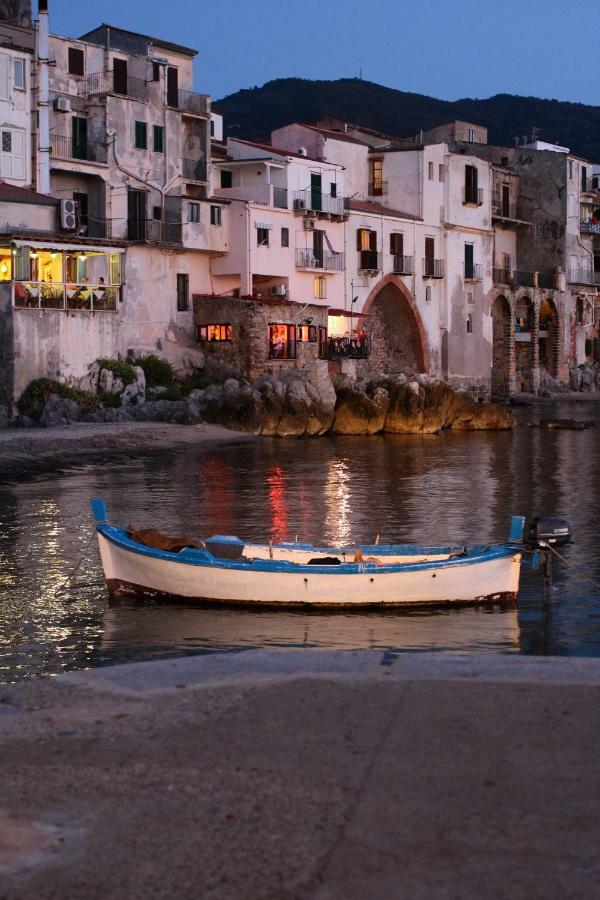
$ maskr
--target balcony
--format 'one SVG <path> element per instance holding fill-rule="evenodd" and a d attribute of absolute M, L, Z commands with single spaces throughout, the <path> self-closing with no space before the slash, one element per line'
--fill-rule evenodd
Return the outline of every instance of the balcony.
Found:
<path fill-rule="evenodd" d="M 516 203 L 506 203 L 500 195 L 494 195 L 492 202 L 492 214 L 493 218 L 508 222 L 523 223 L 528 223 L 526 217 L 520 204 Z"/>
<path fill-rule="evenodd" d="M 112 221 L 108 219 L 98 217 L 85 214 L 79 216 L 79 222 L 76 233 L 80 236 L 84 236 L 89 238 L 106 239 L 112 238 Z"/>
<path fill-rule="evenodd" d="M 513 284 L 517 286 L 526 287 L 537 287 L 537 272 L 532 272 L 519 270 L 515 270 L 513 273 Z"/>
<path fill-rule="evenodd" d="M 494 284 L 497 284 L 510 286 L 514 283 L 513 272 L 510 268 L 500 268 L 494 267 L 492 271 Z"/>
<path fill-rule="evenodd" d="M 342 216 L 346 215 L 345 206 L 343 197 L 335 197 L 317 190 L 306 189 L 302 191 L 295 191 L 293 194 L 293 208 L 295 212 L 309 212 L 322 213 L 337 216 Z"/>
<path fill-rule="evenodd" d="M 483 188 L 467 188 L 466 185 L 463 189 L 463 205 L 468 205 L 483 206 Z"/>
<path fill-rule="evenodd" d="M 589 220 L 585 221 L 580 221 L 580 233 L 585 234 L 600 235 L 600 223 Z"/>
<path fill-rule="evenodd" d="M 155 243 L 182 244 L 182 226 L 181 222 L 170 222 L 159 220 L 133 220 L 129 219 L 127 225 L 127 240 L 140 242 Z"/>
<path fill-rule="evenodd" d="M 148 81 L 133 77 L 119 78 L 111 72 L 91 73 L 83 79 L 80 86 L 80 94 L 87 96 L 107 94 L 115 94 L 137 100 L 148 100 Z"/>
<path fill-rule="evenodd" d="M 371 272 L 377 272 L 382 270 L 382 254 L 376 251 L 368 250 L 364 250 L 362 251 L 358 251 L 358 261 L 357 265 L 358 271 Z"/>
<path fill-rule="evenodd" d="M 105 143 L 76 140 L 69 136 L 58 135 L 54 134 L 51 137 L 51 153 L 54 158 L 66 160 L 73 160 L 93 162 L 103 164 L 107 164 L 107 147 Z"/>
<path fill-rule="evenodd" d="M 547 290 L 553 290 L 558 289 L 558 277 L 556 273 L 540 271 L 533 272 L 494 267 L 492 271 L 494 284 L 505 285 L 512 288 L 517 287 L 541 288 Z"/>
<path fill-rule="evenodd" d="M 332 360 L 348 358 L 351 359 L 365 359 L 369 357 L 370 353 L 370 341 L 367 336 L 361 341 L 359 337 L 354 338 L 346 337 L 328 337 L 328 358 Z"/>
<path fill-rule="evenodd" d="M 288 192 L 286 188 L 274 186 L 272 186 L 272 206 L 281 209 L 288 209 Z"/>
<path fill-rule="evenodd" d="M 414 256 L 393 255 L 393 274 L 414 275 Z"/>
<path fill-rule="evenodd" d="M 191 91 L 181 90 L 177 90 L 177 103 L 173 102 L 175 97 L 167 97 L 167 105 L 180 109 L 183 114 L 196 117 L 209 118 L 211 109 L 210 95 L 195 93 Z"/>
<path fill-rule="evenodd" d="M 207 166 L 205 158 L 197 159 L 190 159 L 182 158 L 182 176 L 185 180 L 203 182 L 207 181 Z"/>
<path fill-rule="evenodd" d="M 345 254 L 336 252 L 319 255 L 315 254 L 313 249 L 307 248 L 298 248 L 296 251 L 296 267 L 302 269 L 318 269 L 328 271 L 344 271 Z"/>
<path fill-rule="evenodd" d="M 597 174 L 589 178 L 585 179 L 585 181 L 582 180 L 581 191 L 585 193 L 596 193 L 596 194 L 600 192 L 600 175 Z"/>
<path fill-rule="evenodd" d="M 580 269 L 572 269 L 569 271 L 568 280 L 570 284 L 576 284 L 596 286 L 600 286 L 600 271 L 594 271 L 590 269 L 578 268 Z"/>
<path fill-rule="evenodd" d="M 374 182 L 369 182 L 368 187 L 368 192 L 369 196 L 384 196 L 388 194 L 388 181 L 376 181 Z"/>
<path fill-rule="evenodd" d="M 481 281 L 483 278 L 483 268 L 481 264 L 471 263 L 464 263 L 464 277 L 465 281 Z"/>
<path fill-rule="evenodd" d="M 31 309 L 73 311 L 78 310 L 90 312 L 116 312 L 121 290 L 120 286 L 91 285 L 87 284 L 81 285 L 39 282 L 14 281 L 13 290 L 13 306 L 18 309 Z"/>
<path fill-rule="evenodd" d="M 288 209 L 288 192 L 286 188 L 276 186 L 266 183 L 259 183 L 241 186 L 234 186 L 227 188 L 216 188 L 214 192 L 215 196 L 224 199 L 235 199 L 248 201 L 265 205 L 280 209 Z"/>
<path fill-rule="evenodd" d="M 440 259 L 428 258 L 423 258 L 423 278 L 444 278 L 444 261 Z"/>

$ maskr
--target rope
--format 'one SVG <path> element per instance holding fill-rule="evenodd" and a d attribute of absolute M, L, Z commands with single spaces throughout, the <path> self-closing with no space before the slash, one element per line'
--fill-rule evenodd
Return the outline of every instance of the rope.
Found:
<path fill-rule="evenodd" d="M 54 598 L 57 598 L 59 594 L 64 592 L 69 583 L 77 573 L 92 543 L 96 533 L 95 529 L 93 529 L 90 538 L 79 559 L 75 567 L 72 571 L 64 580 L 54 593 Z"/>
<path fill-rule="evenodd" d="M 589 583 L 600 589 L 600 582 L 596 581 L 588 576 L 580 572 L 580 568 L 573 564 L 554 548 L 550 545 L 547 545 L 547 548 L 543 548 L 549 550 L 566 565 L 573 570 L 580 579 Z"/>

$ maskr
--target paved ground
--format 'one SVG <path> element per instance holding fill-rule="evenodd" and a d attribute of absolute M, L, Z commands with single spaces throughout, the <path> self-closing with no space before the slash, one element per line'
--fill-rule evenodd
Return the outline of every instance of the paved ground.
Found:
<path fill-rule="evenodd" d="M 22 481 L 33 475 L 81 464 L 104 461 L 109 453 L 112 461 L 119 457 L 140 456 L 177 450 L 199 444 L 253 439 L 252 435 L 229 430 L 221 426 L 204 423 L 197 425 L 180 425 L 141 422 L 105 424 L 79 423 L 68 426 L 49 428 L 8 428 L 0 429 L 0 483 L 10 481 Z"/>
<path fill-rule="evenodd" d="M 0 688 L 0 897 L 4 900 L 93 900 L 97 898 L 217 898 L 221 900 L 355 900 L 397 898 L 597 898 L 600 881 L 600 749 L 600 661 L 432 654 L 394 656 L 372 652 L 344 653 L 251 651 L 114 667 Z"/>

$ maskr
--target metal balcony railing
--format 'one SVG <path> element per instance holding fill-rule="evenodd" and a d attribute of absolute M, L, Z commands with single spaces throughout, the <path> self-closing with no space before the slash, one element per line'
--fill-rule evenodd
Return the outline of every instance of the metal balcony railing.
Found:
<path fill-rule="evenodd" d="M 78 160 L 89 161 L 104 164 L 107 162 L 107 145 L 102 143 L 76 140 L 70 136 L 53 134 L 51 137 L 51 150 L 52 156 L 61 159 Z"/>
<path fill-rule="evenodd" d="M 298 248 L 296 251 L 296 267 L 308 269 L 322 269 L 328 271 L 342 271 L 344 268 L 344 263 L 345 257 L 344 253 L 326 253 L 322 255 L 315 254 L 314 250 L 307 248 Z"/>
<path fill-rule="evenodd" d="M 61 310 L 65 311 L 78 310 L 93 312 L 116 312 L 121 290 L 120 286 L 112 286 L 85 284 L 81 285 L 62 283 L 15 281 L 13 285 L 13 307 L 20 309 Z"/>
<path fill-rule="evenodd" d="M 463 205 L 475 205 L 479 206 L 483 205 L 483 188 L 478 188 L 474 189 L 465 187 L 463 189 Z"/>
<path fill-rule="evenodd" d="M 584 183 L 582 180 L 582 192 L 593 192 L 595 193 L 600 192 L 600 175 L 594 175 L 594 176 L 587 178 Z"/>
<path fill-rule="evenodd" d="M 370 196 L 384 196 L 388 194 L 388 181 L 374 181 L 369 183 L 368 188 L 368 192 Z"/>
<path fill-rule="evenodd" d="M 596 285 L 596 286 L 600 285 L 600 271 L 594 271 L 590 269 L 579 268 L 569 270 L 568 282 L 573 284 Z"/>
<path fill-rule="evenodd" d="M 207 180 L 207 166 L 205 158 L 197 159 L 190 159 L 182 158 L 182 177 L 187 180 L 203 182 Z"/>
<path fill-rule="evenodd" d="M 600 223 L 589 220 L 587 221 L 580 221 L 580 233 L 596 235 L 600 235 Z"/>
<path fill-rule="evenodd" d="M 293 209 L 296 211 L 309 211 L 326 213 L 341 216 L 345 215 L 345 206 L 343 197 L 334 197 L 317 190 L 307 189 L 302 191 L 297 191 L 293 193 Z"/>
<path fill-rule="evenodd" d="M 399 274 L 410 275 L 414 274 L 414 256 L 393 255 L 393 270 L 394 274 Z"/>
<path fill-rule="evenodd" d="M 77 235 L 93 238 L 99 238 L 104 239 L 112 237 L 112 222 L 111 220 L 90 215 L 80 215 L 77 230 Z"/>
<path fill-rule="evenodd" d="M 370 338 L 364 337 L 361 342 L 360 335 L 355 338 L 347 337 L 328 337 L 328 358 L 332 360 L 343 358 L 358 359 L 365 359 L 369 357 L 370 353 Z"/>
<path fill-rule="evenodd" d="M 376 251 L 366 250 L 362 251 L 358 251 L 358 271 L 380 271 L 382 267 L 382 254 Z"/>
<path fill-rule="evenodd" d="M 185 90 L 178 90 L 177 95 L 177 103 L 173 104 L 169 96 L 166 103 L 170 106 L 176 105 L 177 108 L 190 115 L 199 116 L 206 118 L 210 117 L 211 107 L 210 95 L 197 93 Z"/>
<path fill-rule="evenodd" d="M 112 93 L 138 100 L 148 100 L 148 81 L 129 76 L 123 79 L 117 77 L 111 72 L 90 73 L 83 79 L 80 85 L 80 93 L 85 96 Z"/>
<path fill-rule="evenodd" d="M 465 280 L 474 281 L 478 281 L 482 280 L 483 276 L 483 268 L 481 264 L 473 263 L 464 263 L 464 276 Z"/>
<path fill-rule="evenodd" d="M 537 283 L 539 288 L 552 290 L 556 289 L 557 285 L 557 279 L 555 273 L 549 272 L 545 272 L 541 271 L 537 273 Z"/>
<path fill-rule="evenodd" d="M 527 221 L 524 211 L 519 203 L 508 203 L 504 202 L 502 197 L 495 195 L 492 200 L 492 214 L 494 218 L 509 220 L 520 222 Z"/>
<path fill-rule="evenodd" d="M 493 267 L 493 281 L 495 284 L 510 285 L 514 282 L 513 274 L 513 270 L 509 268 L 501 268 Z"/>
<path fill-rule="evenodd" d="M 517 270 L 513 272 L 513 280 L 515 285 L 525 287 L 537 287 L 537 272 L 530 272 Z"/>
<path fill-rule="evenodd" d="M 127 240 L 134 241 L 143 241 L 151 243 L 165 243 L 180 244 L 182 241 L 182 224 L 179 222 L 173 222 L 158 220 L 128 220 L 127 227 Z"/>
<path fill-rule="evenodd" d="M 444 261 L 440 259 L 428 258 L 423 258 L 423 277 L 430 278 L 444 278 Z"/>

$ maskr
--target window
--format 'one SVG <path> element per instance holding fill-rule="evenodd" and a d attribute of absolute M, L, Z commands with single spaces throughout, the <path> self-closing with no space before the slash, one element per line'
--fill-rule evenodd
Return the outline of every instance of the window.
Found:
<path fill-rule="evenodd" d="M 14 129 L 4 128 L 0 130 L 0 177 L 17 178 L 24 179 L 26 174 L 25 155 L 25 137 L 24 132 Z"/>
<path fill-rule="evenodd" d="M 9 76 L 9 56 L 4 53 L 0 53 L 0 100 L 9 100 L 10 95 Z"/>
<path fill-rule="evenodd" d="M 233 174 L 231 170 L 221 170 L 220 175 L 220 184 L 221 188 L 232 188 L 232 176 Z"/>
<path fill-rule="evenodd" d="M 473 332 L 473 319 L 472 314 L 468 313 L 466 320 L 466 332 L 470 334 L 471 333 Z"/>
<path fill-rule="evenodd" d="M 328 359 L 328 341 L 327 328 L 324 326 L 319 326 L 318 333 L 319 331 L 319 345 L 318 354 L 320 359 Z"/>
<path fill-rule="evenodd" d="M 257 226 L 257 246 L 269 246 L 269 229 L 265 227 Z"/>
<path fill-rule="evenodd" d="M 154 152 L 160 153 L 164 153 L 164 126 L 154 125 L 153 128 L 153 148 Z"/>
<path fill-rule="evenodd" d="M 313 295 L 315 299 L 326 299 L 326 278 L 323 276 L 316 276 L 314 279 L 314 288 Z"/>
<path fill-rule="evenodd" d="M 296 359 L 296 326 L 289 324 L 269 324 L 268 329 L 268 354 L 270 359 Z"/>
<path fill-rule="evenodd" d="M 464 248 L 464 277 L 471 280 L 474 276 L 474 244 L 465 243 Z"/>
<path fill-rule="evenodd" d="M 135 121 L 135 148 L 145 150 L 147 149 L 147 126 L 145 122 L 139 121 Z"/>
<path fill-rule="evenodd" d="M 216 226 L 221 226 L 221 207 L 217 206 L 210 206 L 210 224 Z"/>
<path fill-rule="evenodd" d="M 474 305 L 474 297 L 473 292 L 468 292 L 467 295 L 467 304 L 470 305 Z"/>
<path fill-rule="evenodd" d="M 505 157 L 501 157 L 501 165 L 505 167 L 508 167 L 509 163 L 509 159 L 506 155 Z"/>
<path fill-rule="evenodd" d="M 121 285 L 121 254 L 114 253 L 110 255 L 109 267 L 110 273 L 110 285 Z"/>
<path fill-rule="evenodd" d="M 443 182 L 444 180 L 444 166 L 443 164 L 439 164 L 438 169 L 438 178 L 439 182 Z"/>
<path fill-rule="evenodd" d="M 162 219 L 162 214 L 161 207 L 159 206 L 153 206 L 153 216 L 152 216 L 154 220 L 159 221 Z"/>
<path fill-rule="evenodd" d="M 197 329 L 197 340 L 200 341 L 221 342 L 226 341 L 231 341 L 232 337 L 232 326 L 229 322 L 225 324 L 215 324 L 200 326 Z"/>
<path fill-rule="evenodd" d="M 337 185 L 335 182 L 331 183 L 330 184 L 330 194 L 331 198 L 337 198 Z"/>
<path fill-rule="evenodd" d="M 475 129 L 469 129 L 468 132 L 468 142 L 472 143 L 476 141 L 476 133 Z"/>
<path fill-rule="evenodd" d="M 582 165 L 581 168 L 581 190 L 586 192 L 587 188 L 587 167 Z"/>
<path fill-rule="evenodd" d="M 214 137 L 215 131 L 215 123 L 213 119 L 211 119 L 210 124 L 210 136 L 213 137 Z"/>
<path fill-rule="evenodd" d="M 377 250 L 377 232 L 365 228 L 357 229 L 357 249 L 361 251 Z"/>
<path fill-rule="evenodd" d="M 160 75 L 161 65 L 156 62 L 152 62 L 152 82 L 160 82 Z"/>
<path fill-rule="evenodd" d="M 317 326 L 306 324 L 297 326 L 297 342 L 306 342 L 317 343 Z"/>
<path fill-rule="evenodd" d="M 73 47 L 68 47 L 68 72 L 73 75 L 80 76 L 84 76 L 84 53 L 82 49 Z"/>
<path fill-rule="evenodd" d="M 430 161 L 428 164 L 428 179 L 433 181 L 434 177 L 434 167 L 433 162 Z"/>
<path fill-rule="evenodd" d="M 289 247 L 289 228 L 285 227 L 281 227 L 281 247 Z"/>
<path fill-rule="evenodd" d="M 187 311 L 189 306 L 189 275 L 186 273 L 177 273 L 176 279 L 177 289 L 177 311 Z"/>
<path fill-rule="evenodd" d="M 390 233 L 390 254 L 399 256 L 403 256 L 403 233 Z"/>
<path fill-rule="evenodd" d="M 426 286 L 425 291 L 425 300 L 428 302 L 432 301 L 431 300 L 431 286 Z"/>
<path fill-rule="evenodd" d="M 465 165 L 465 172 L 464 204 L 479 204 L 478 179 L 478 171 L 476 167 L 471 165 Z"/>
<path fill-rule="evenodd" d="M 25 90 L 25 60 L 17 58 L 13 62 L 13 83 L 15 89 Z"/>
<path fill-rule="evenodd" d="M 195 202 L 188 202 L 188 222 L 196 223 L 200 222 L 200 204 Z"/>
<path fill-rule="evenodd" d="M 371 181 L 369 193 L 375 196 L 381 196 L 383 193 L 383 159 L 372 159 L 370 162 L 370 181 Z"/>
<path fill-rule="evenodd" d="M 569 179 L 573 179 L 573 162 L 570 158 L 568 161 L 568 175 Z"/>

